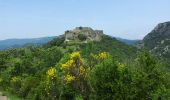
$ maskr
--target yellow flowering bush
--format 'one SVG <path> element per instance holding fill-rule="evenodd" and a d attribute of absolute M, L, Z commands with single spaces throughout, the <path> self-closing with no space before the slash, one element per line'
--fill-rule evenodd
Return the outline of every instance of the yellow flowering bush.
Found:
<path fill-rule="evenodd" d="M 56 69 L 51 67 L 49 70 L 48 68 L 47 75 L 49 78 L 54 78 L 56 75 Z"/>
<path fill-rule="evenodd" d="M 80 65 L 83 65 L 83 60 L 80 55 L 80 52 L 74 52 L 70 54 L 70 60 L 69 60 L 65 63 L 60 65 L 62 66 L 60 67 L 62 71 L 63 69 L 65 71 L 71 69 L 69 68 L 73 68 L 77 65 L 79 65 L 80 68 Z M 78 61 L 78 62 L 77 63 L 77 61 Z"/>
<path fill-rule="evenodd" d="M 73 60 L 80 58 L 80 52 L 72 52 L 74 53 L 70 54 L 71 59 L 75 59 Z"/>
<path fill-rule="evenodd" d="M 118 71 L 122 72 L 123 70 L 124 72 L 125 66 L 125 65 L 120 63 L 118 65 Z"/>
<path fill-rule="evenodd" d="M 72 59 L 70 60 L 69 60 L 64 64 L 61 65 L 61 69 L 70 69 L 68 68 L 72 67 L 74 61 Z"/>
<path fill-rule="evenodd" d="M 98 59 L 99 58 L 98 55 L 91 54 L 91 55 L 94 59 Z"/>
<path fill-rule="evenodd" d="M 63 71 L 64 77 L 63 76 L 64 81 L 63 82 L 67 84 L 68 85 L 69 85 L 74 89 L 80 92 L 80 94 L 82 94 L 87 93 L 88 89 L 87 84 L 88 84 L 87 82 L 87 78 L 86 78 L 88 74 L 87 71 L 88 73 L 88 68 L 86 67 L 84 59 L 81 57 L 80 52 L 74 52 L 70 54 L 70 60 L 73 60 L 73 63 L 69 70 L 65 70 Z M 73 84 L 68 84 L 71 83 Z"/>
<path fill-rule="evenodd" d="M 47 70 L 46 75 L 47 73 L 47 76 L 45 80 L 44 79 L 42 84 L 44 91 L 45 95 L 48 96 L 48 100 L 57 100 L 58 96 L 58 87 L 60 83 L 60 77 L 58 76 L 57 69 L 53 67 L 51 67 Z"/>
<path fill-rule="evenodd" d="M 101 53 L 94 55 L 93 53 L 92 56 L 93 58 L 98 60 L 102 59 L 106 59 L 109 58 L 110 54 L 107 52 L 101 52 Z"/>
<path fill-rule="evenodd" d="M 66 82 L 66 83 L 70 83 L 75 80 L 75 76 L 69 75 L 69 74 L 65 76 L 64 79 Z"/>
<path fill-rule="evenodd" d="M 71 53 L 69 57 L 70 57 L 70 59 L 64 63 L 60 65 L 62 66 L 60 67 L 63 73 L 63 82 L 67 84 L 72 82 L 75 81 L 74 84 L 75 85 L 80 86 L 78 85 L 82 85 L 81 81 L 82 82 L 85 78 L 86 76 L 86 72 L 87 72 L 85 67 L 84 62 L 80 54 L 80 52 L 75 52 Z"/>
<path fill-rule="evenodd" d="M 98 55 L 100 59 L 105 59 L 109 57 L 109 53 L 107 52 L 101 52 L 103 53 L 99 53 L 99 55 Z"/>
<path fill-rule="evenodd" d="M 86 73 L 86 69 L 82 66 L 80 66 L 80 75 L 84 75 Z"/>
<path fill-rule="evenodd" d="M 10 81 L 11 91 L 16 92 L 18 92 L 21 88 L 22 81 L 20 76 L 13 76 Z"/>
<path fill-rule="evenodd" d="M 18 82 L 20 79 L 21 78 L 15 76 L 11 78 L 11 82 L 14 83 Z"/>

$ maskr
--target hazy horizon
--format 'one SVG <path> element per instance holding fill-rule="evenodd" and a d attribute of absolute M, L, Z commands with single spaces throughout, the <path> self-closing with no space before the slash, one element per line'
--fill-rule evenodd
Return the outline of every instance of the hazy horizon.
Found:
<path fill-rule="evenodd" d="M 64 34 L 64 31 L 72 29 L 79 26 L 85 26 L 90 27 L 94 29 L 99 29 L 103 30 L 105 34 L 117 37 L 128 39 L 141 39 L 155 27 L 159 23 L 165 22 L 170 20 L 170 12 L 169 14 L 170 5 L 169 7 L 170 1 L 168 0 L 163 0 L 159 1 L 151 0 L 141 0 L 143 1 L 129 0 L 124 1 L 122 0 L 109 0 L 105 1 L 93 0 L 68 0 L 70 1 L 64 0 L 60 1 L 52 0 L 48 1 L 44 0 L 28 0 L 30 1 L 17 0 L 13 1 L 9 0 L 0 0 L 0 40 L 15 38 L 32 38 L 56 36 Z"/>

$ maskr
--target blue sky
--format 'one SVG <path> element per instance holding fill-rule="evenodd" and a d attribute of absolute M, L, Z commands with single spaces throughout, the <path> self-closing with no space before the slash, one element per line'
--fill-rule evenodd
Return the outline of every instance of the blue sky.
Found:
<path fill-rule="evenodd" d="M 105 34 L 130 39 L 141 39 L 157 25 L 158 23 L 163 22 L 170 21 L 170 0 L 0 0 L 0 40 L 11 38 L 28 38 L 37 37 L 52 36 L 56 36 L 64 33 L 64 31 L 68 29 L 72 29 L 77 26 L 87 26 L 91 27 L 95 29 L 103 29 Z"/>

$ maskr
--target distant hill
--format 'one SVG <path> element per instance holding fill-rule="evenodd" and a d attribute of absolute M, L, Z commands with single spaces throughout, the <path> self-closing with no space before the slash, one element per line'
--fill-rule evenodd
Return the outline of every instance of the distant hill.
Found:
<path fill-rule="evenodd" d="M 135 40 L 125 39 L 118 37 L 115 38 L 120 41 L 129 45 L 134 45 L 140 41 L 141 40 Z"/>
<path fill-rule="evenodd" d="M 22 47 L 28 44 L 39 45 L 44 44 L 50 41 L 55 38 L 57 37 L 55 36 L 51 36 L 53 37 L 47 37 L 37 38 L 23 39 L 14 39 L 0 40 L 0 50 L 8 49 L 13 48 L 17 48 Z"/>

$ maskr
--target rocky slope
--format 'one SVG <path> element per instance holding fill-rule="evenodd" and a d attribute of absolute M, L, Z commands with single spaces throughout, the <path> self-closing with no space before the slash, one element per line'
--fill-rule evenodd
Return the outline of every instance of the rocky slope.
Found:
<path fill-rule="evenodd" d="M 170 59 L 170 22 L 163 22 L 165 23 L 161 23 L 156 26 L 148 35 L 144 37 L 143 42 L 145 47 L 147 48 L 152 52 L 161 57 L 165 58 Z"/>

